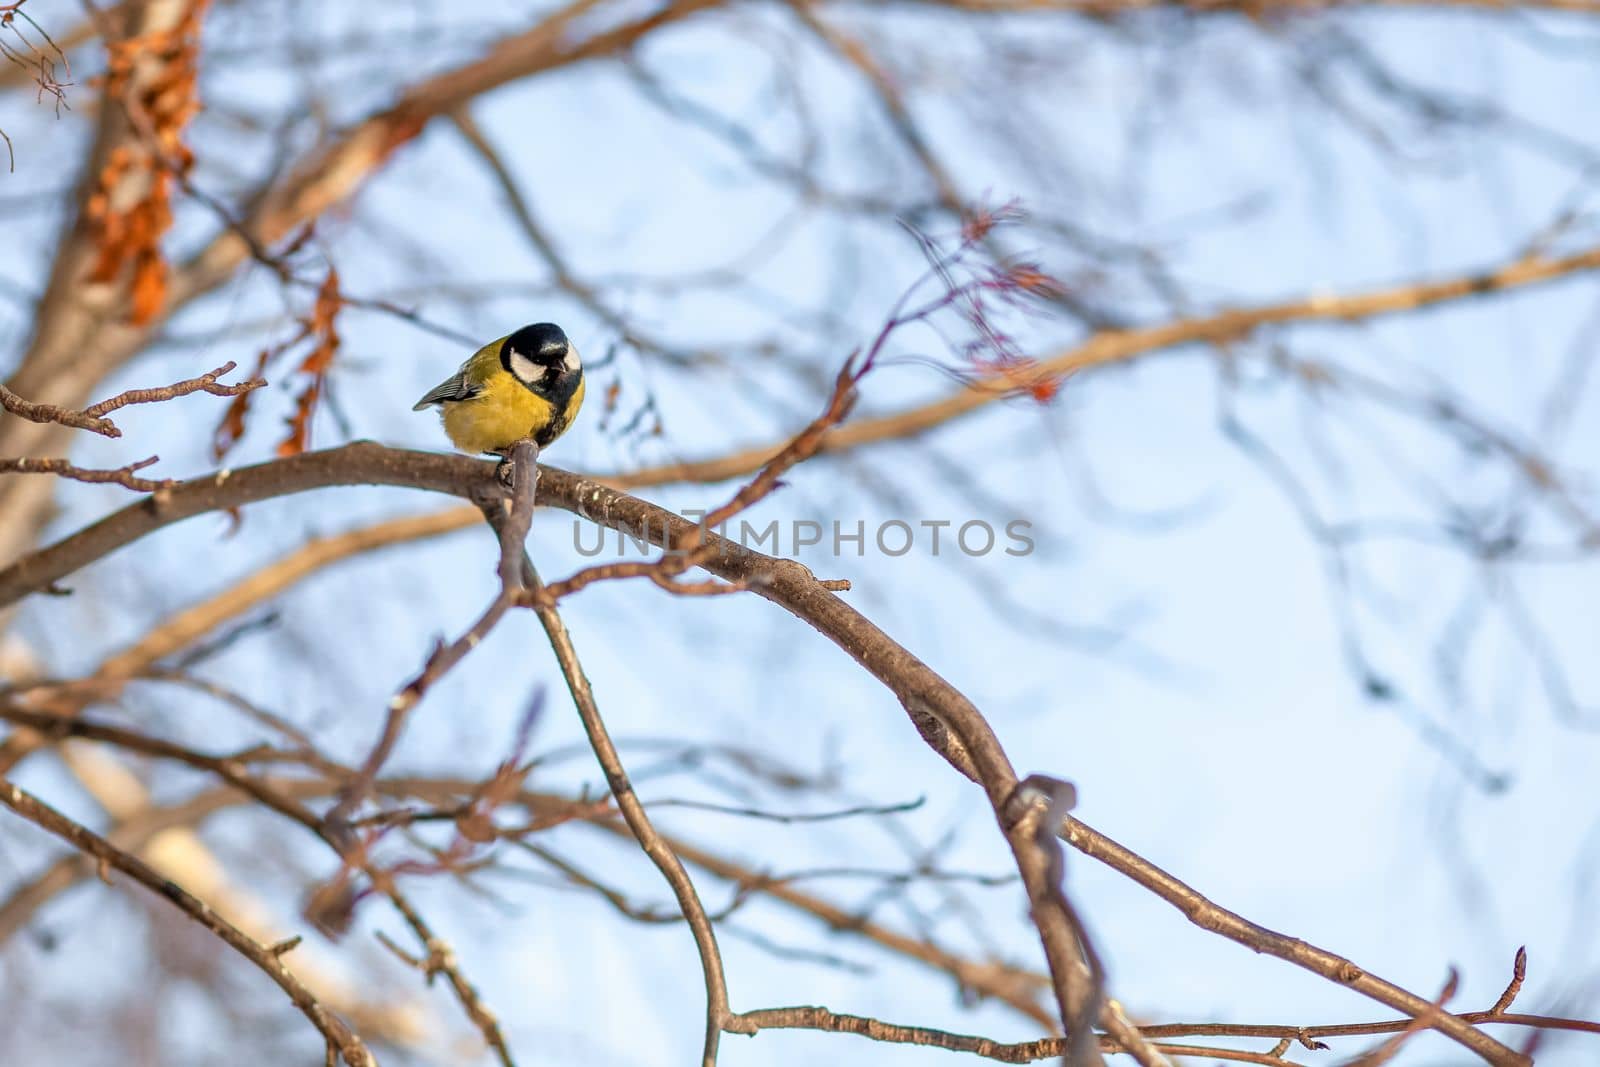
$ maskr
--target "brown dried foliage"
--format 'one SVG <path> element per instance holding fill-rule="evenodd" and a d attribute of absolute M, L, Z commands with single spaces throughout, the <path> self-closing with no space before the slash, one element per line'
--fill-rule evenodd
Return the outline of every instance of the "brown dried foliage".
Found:
<path fill-rule="evenodd" d="M 97 255 L 88 272 L 88 281 L 108 285 L 126 276 L 130 295 L 129 321 L 136 326 L 151 322 L 161 310 L 167 294 L 168 266 L 160 242 L 173 223 L 172 188 L 192 168 L 195 157 L 183 139 L 187 126 L 200 109 L 198 71 L 200 27 L 209 0 L 191 0 L 177 26 L 108 43 L 104 92 L 107 98 L 120 101 L 139 136 L 111 150 L 85 205 L 84 217 L 94 230 Z"/>
<path fill-rule="evenodd" d="M 309 376 L 309 380 L 296 398 L 295 409 L 289 420 L 290 433 L 277 447 L 278 456 L 289 456 L 305 451 L 309 445 L 311 420 L 325 387 L 326 377 L 341 344 L 336 321 L 337 315 L 343 304 L 336 270 L 330 267 L 314 303 L 310 317 L 303 322 L 304 330 L 300 339 L 311 338 L 312 346 L 297 368 L 297 373 Z"/>
<path fill-rule="evenodd" d="M 293 348 L 309 340 L 311 346 L 294 370 L 309 379 L 295 398 L 295 407 L 288 419 L 289 433 L 276 447 L 277 456 L 291 456 L 309 448 L 311 422 L 325 389 L 327 375 L 342 343 L 337 327 L 337 315 L 346 302 L 340 291 L 338 272 L 330 266 L 308 316 L 300 320 L 298 331 L 289 340 L 261 351 L 253 376 L 260 377 L 268 365 Z M 213 455 L 220 460 L 244 435 L 251 397 L 242 393 L 230 404 L 214 434 Z"/>

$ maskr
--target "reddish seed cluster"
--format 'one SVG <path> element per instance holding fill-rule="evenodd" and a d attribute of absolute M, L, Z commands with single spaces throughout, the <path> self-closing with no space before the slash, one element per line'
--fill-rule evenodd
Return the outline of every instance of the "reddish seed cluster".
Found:
<path fill-rule="evenodd" d="M 974 211 L 963 223 L 961 247 L 945 261 L 935 263 L 948 286 L 947 302 L 957 308 L 972 329 L 972 338 L 962 351 L 967 366 L 1009 393 L 1028 396 L 1040 403 L 1049 403 L 1059 394 L 1062 376 L 1044 372 L 1036 359 L 1024 354 L 1012 337 L 997 326 L 988 300 L 993 297 L 1010 306 L 1025 309 L 1034 299 L 1054 300 L 1065 294 L 1066 286 L 1032 262 L 1016 261 L 987 268 L 965 283 L 956 283 L 950 271 L 998 226 L 1021 218 L 1021 210 L 1014 202 L 997 208 Z"/>

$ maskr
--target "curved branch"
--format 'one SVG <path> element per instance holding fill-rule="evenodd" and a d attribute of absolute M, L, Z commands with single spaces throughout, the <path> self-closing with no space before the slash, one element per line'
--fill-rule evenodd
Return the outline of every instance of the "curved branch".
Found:
<path fill-rule="evenodd" d="M 135 675 L 162 659 L 184 649 L 229 620 L 274 597 L 316 572 L 345 559 L 386 546 L 439 536 L 465 528 L 472 519 L 481 520 L 475 508 L 467 507 L 399 517 L 329 535 L 307 539 L 295 550 L 267 564 L 202 601 L 182 609 L 147 631 L 142 637 L 103 661 L 93 674 L 97 679 L 117 679 Z"/>
<path fill-rule="evenodd" d="M 724 967 L 712 922 L 685 867 L 667 839 L 654 826 L 635 791 L 603 719 L 565 623 L 553 604 L 539 603 L 533 608 L 550 642 L 593 751 L 607 781 L 607 786 L 633 838 L 655 865 L 672 890 L 684 920 L 692 933 L 701 962 L 707 996 L 707 1015 L 702 1060 L 703 1067 L 715 1067 L 721 1035 L 732 1017 Z M 539 577 L 524 556 L 524 582 L 530 589 L 539 587 Z"/>
<path fill-rule="evenodd" d="M 719 550 L 703 566 L 717 577 L 742 583 L 820 631 L 894 693 L 926 741 L 957 770 L 983 786 L 1033 900 L 1041 897 L 1045 862 L 1032 837 L 1032 810 L 1016 796 L 1018 779 L 1001 745 L 981 713 L 961 692 L 820 583 L 802 563 L 770 558 L 718 537 L 654 505 L 566 471 L 541 467 L 540 500 L 608 527 L 641 533 L 656 545 L 672 545 L 694 536 Z M 156 494 L 0 571 L 0 608 L 46 586 L 133 541 L 183 518 L 321 487 L 368 484 L 407 486 L 473 498 L 494 478 L 494 464 L 466 457 L 392 449 L 368 441 L 194 479 Z M 1334 981 L 1417 1019 L 1496 1065 L 1528 1067 L 1530 1059 L 1402 988 L 1367 972 L 1350 961 L 1305 942 L 1268 931 L 1210 903 L 1184 883 L 1071 818 L 1060 831 L 1067 842 L 1105 862 L 1184 910 L 1198 925 Z M 1089 976 L 1073 967 L 1074 946 L 1064 915 L 1035 916 L 1060 997 L 1089 996 Z M 1074 1019 L 1082 1001 L 1064 1006 L 1063 1018 Z M 1108 1007 L 1101 1020 L 1120 1014 Z"/>
<path fill-rule="evenodd" d="M 648 528 L 651 537 L 700 538 L 718 546 L 718 556 L 706 567 L 727 580 L 750 581 L 760 595 L 786 607 L 826 634 L 890 687 L 929 742 L 960 772 L 983 785 L 1034 900 L 1044 895 L 1045 864 L 1033 839 L 1029 806 L 1013 802 L 1018 779 L 1002 747 L 978 709 L 943 678 L 818 584 L 808 569 L 795 562 L 770 559 L 712 535 L 656 507 L 559 469 L 541 468 L 542 501 L 578 513 L 606 524 Z M 0 571 L 0 607 L 54 581 L 136 539 L 183 518 L 315 488 L 362 484 L 409 486 L 478 498 L 493 477 L 493 464 L 464 457 L 390 449 L 367 441 L 305 454 L 190 481 L 162 491 Z M 1079 1018 L 1091 984 L 1065 916 L 1053 908 L 1036 910 L 1035 918 L 1057 986 L 1064 1019 Z"/>
<path fill-rule="evenodd" d="M 1433 306 L 1453 300 L 1555 281 L 1579 273 L 1600 269 L 1600 245 L 1554 261 L 1532 254 L 1493 270 L 1354 293 L 1230 310 L 1143 329 L 1098 333 L 1081 344 L 1038 362 L 1035 372 L 1045 376 L 1064 375 L 1124 361 L 1183 344 L 1227 340 L 1266 326 L 1316 321 L 1351 322 Z M 1014 374 L 986 377 L 940 400 L 876 417 L 859 418 L 823 432 L 815 448 L 816 454 L 842 451 L 871 443 L 910 439 L 1015 393 L 1019 383 Z M 312 542 L 281 561 L 285 569 L 271 578 L 278 589 L 317 568 L 375 546 L 434 536 L 474 525 L 482 519 L 477 507 L 467 506 L 409 519 L 386 520 L 325 542 Z M 594 478 L 598 482 L 621 490 L 679 483 L 711 483 L 755 473 L 779 454 L 792 438 L 781 442 L 744 449 L 709 459 L 668 464 Z M 0 578 L 0 606 L 19 594 L 7 594 Z M 449 486 L 417 486 L 449 492 Z"/>

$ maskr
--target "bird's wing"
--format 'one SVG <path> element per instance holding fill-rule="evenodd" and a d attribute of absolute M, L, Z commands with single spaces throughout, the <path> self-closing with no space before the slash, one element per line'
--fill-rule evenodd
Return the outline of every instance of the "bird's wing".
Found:
<path fill-rule="evenodd" d="M 477 395 L 480 389 L 467 381 L 466 370 L 464 366 L 458 373 L 425 394 L 414 406 L 413 411 L 419 411 L 431 405 L 465 400 Z"/>

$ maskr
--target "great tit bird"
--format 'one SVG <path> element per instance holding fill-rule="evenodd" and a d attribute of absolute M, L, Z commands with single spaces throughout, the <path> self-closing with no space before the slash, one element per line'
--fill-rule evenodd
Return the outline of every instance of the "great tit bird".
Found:
<path fill-rule="evenodd" d="M 428 392 L 414 405 L 414 412 L 438 404 L 444 428 L 454 446 L 466 452 L 503 454 L 513 443 L 530 436 L 543 449 L 568 428 L 583 402 L 585 386 L 579 354 L 558 325 L 537 322 L 487 344 L 466 361 L 455 375 Z"/>

